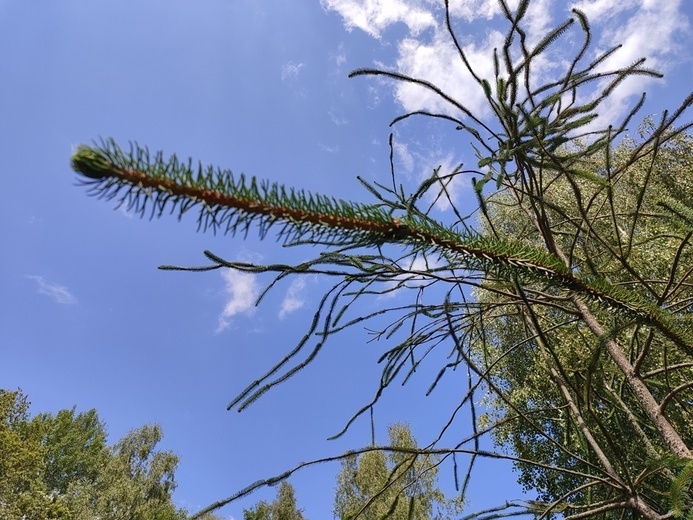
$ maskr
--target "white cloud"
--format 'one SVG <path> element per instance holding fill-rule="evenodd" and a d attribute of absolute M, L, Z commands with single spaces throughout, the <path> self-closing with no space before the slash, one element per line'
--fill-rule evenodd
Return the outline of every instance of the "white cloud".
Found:
<path fill-rule="evenodd" d="M 128 219 L 133 219 L 135 215 L 135 213 L 131 211 L 128 210 L 127 205 L 128 204 L 121 204 L 117 209 L 118 212 L 123 216 Z"/>
<path fill-rule="evenodd" d="M 456 2 L 451 2 L 450 8 L 451 16 L 462 18 L 468 21 L 472 21 L 481 18 L 490 19 L 501 12 L 500 7 L 497 0 L 464 0 Z"/>
<path fill-rule="evenodd" d="M 592 22 L 599 21 L 603 22 L 610 21 L 614 17 L 618 15 L 623 11 L 631 9 L 637 6 L 640 0 L 583 0 L 574 3 L 572 7 L 581 10 Z"/>
<path fill-rule="evenodd" d="M 589 18 L 594 29 L 599 31 L 600 36 L 594 52 L 595 56 L 618 44 L 623 46 L 600 65 L 600 71 L 613 70 L 626 67 L 642 57 L 647 59 L 645 66 L 664 73 L 682 52 L 686 52 L 688 48 L 678 43 L 690 38 L 690 26 L 688 20 L 682 12 L 680 0 L 671 0 L 667 2 L 653 2 L 649 0 L 629 0 L 625 1 L 603 0 L 585 1 L 574 3 L 575 8 L 582 9 Z M 600 127 L 610 121 L 615 123 L 624 116 L 634 103 L 634 97 L 641 95 L 655 79 L 644 76 L 634 76 L 620 84 L 600 110 Z M 607 85 L 605 80 L 601 86 Z"/>
<path fill-rule="evenodd" d="M 651 66 L 666 64 L 668 56 L 685 49 L 678 44 L 682 32 L 690 30 L 688 20 L 680 11 L 680 0 L 672 0 L 655 4 L 646 0 L 617 3 L 610 0 L 599 0 L 590 2 L 577 2 L 574 7 L 584 10 L 590 19 L 592 25 L 600 29 L 599 46 L 595 51 L 595 55 L 620 43 L 623 47 L 602 64 L 601 70 L 605 70 L 627 66 L 643 56 L 647 58 Z M 618 20 L 613 19 L 617 14 L 620 15 Z"/>
<path fill-rule="evenodd" d="M 337 113 L 337 109 L 333 107 L 328 111 L 328 115 L 333 123 L 337 126 L 343 126 L 348 124 L 349 120 L 343 115 Z"/>
<path fill-rule="evenodd" d="M 473 112 L 484 115 L 488 110 L 483 92 L 466 69 L 448 35 L 444 30 L 436 31 L 433 38 L 425 43 L 413 38 L 407 38 L 401 41 L 398 47 L 399 55 L 395 69 L 408 76 L 430 82 Z M 461 116 L 460 112 L 439 96 L 428 89 L 408 82 L 396 82 L 395 87 L 395 97 L 406 111 L 424 110 Z M 465 45 L 463 49 L 476 73 L 482 77 L 493 77 L 493 63 L 490 58 L 494 47 L 500 47 L 503 42 L 503 35 L 497 31 L 491 31 L 481 44 L 472 43 Z"/>
<path fill-rule="evenodd" d="M 482 116 L 488 115 L 489 109 L 484 93 L 467 69 L 442 21 L 430 37 L 425 40 L 412 36 L 402 39 L 398 45 L 398 57 L 395 69 L 408 76 L 430 82 L 473 113 Z M 475 37 L 460 30 L 457 35 L 460 44 L 471 67 L 477 76 L 493 81 L 494 71 L 492 58 L 494 48 L 502 48 L 506 34 L 494 28 L 499 24 L 493 24 Z M 462 117 L 461 113 L 441 97 L 426 88 L 411 83 L 399 82 L 395 84 L 395 97 L 406 111 L 424 110 Z M 547 32 L 552 22 L 551 11 L 552 0 L 533 0 L 524 19 L 529 34 L 528 41 L 537 40 Z M 501 12 L 496 1 L 487 0 L 482 2 L 467 2 L 453 3 L 457 7 L 450 13 L 471 20 L 480 17 L 489 18 Z M 539 73 L 548 63 L 535 61 L 534 72 Z"/>
<path fill-rule="evenodd" d="M 393 142 L 393 149 L 395 154 L 397 158 L 408 173 L 411 173 L 414 169 L 414 158 L 412 154 L 408 151 L 408 145 L 398 142 Z"/>
<path fill-rule="evenodd" d="M 281 76 L 282 81 L 286 81 L 288 79 L 292 79 L 296 78 L 299 74 L 301 70 L 305 65 L 304 63 L 297 63 L 290 61 L 282 65 Z"/>
<path fill-rule="evenodd" d="M 523 20 L 526 25 L 527 34 L 530 45 L 539 42 L 544 35 L 552 29 L 551 25 L 554 23 L 552 15 L 552 11 L 551 7 L 556 4 L 554 0 L 533 0 L 530 4 Z M 563 18 L 559 22 L 564 22 Z"/>
<path fill-rule="evenodd" d="M 303 297 L 303 293 L 306 283 L 305 277 L 296 277 L 290 285 L 282 302 L 279 314 L 279 319 L 284 319 L 289 314 L 303 307 L 305 300 Z"/>
<path fill-rule="evenodd" d="M 470 175 L 459 173 L 450 179 L 446 179 L 445 190 L 446 193 L 435 199 L 440 190 L 433 189 L 428 196 L 428 200 L 431 202 L 435 201 L 434 207 L 440 211 L 449 211 L 452 207 L 451 200 L 453 204 L 458 204 L 461 200 L 463 191 L 469 192 L 471 189 Z M 454 155 L 450 153 L 443 158 L 436 167 L 439 167 L 439 176 L 444 177 L 451 174 L 459 164 L 455 159 Z M 430 176 L 432 170 L 429 168 L 428 175 Z"/>
<path fill-rule="evenodd" d="M 396 42 L 398 56 L 395 65 L 382 67 L 433 83 L 477 115 L 484 117 L 489 113 L 483 92 L 464 67 L 444 25 L 440 2 L 432 0 L 322 0 L 323 6 L 340 14 L 347 29 L 359 28 L 377 39 L 392 24 L 405 23 L 410 33 Z M 688 41 L 683 36 L 688 34 L 688 22 L 681 8 L 681 0 L 579 0 L 570 5 L 554 0 L 533 0 L 523 21 L 530 44 L 570 15 L 568 7 L 577 7 L 587 14 L 593 29 L 593 36 L 599 47 L 594 54 L 621 43 L 624 47 L 603 64 L 603 69 L 627 66 L 640 57 L 647 56 L 648 66 L 665 69 L 671 60 L 686 51 L 681 42 Z M 502 47 L 507 23 L 500 21 L 500 10 L 497 0 L 459 0 L 451 2 L 450 10 L 460 43 L 478 77 L 493 79 L 492 49 Z M 425 110 L 460 115 L 446 102 L 427 89 L 410 83 L 391 83 L 396 99 L 406 111 Z M 603 106 L 599 124 L 603 125 L 624 115 L 634 95 L 640 94 L 652 80 L 642 76 L 635 77 L 618 87 L 609 103 Z M 535 77 L 545 77 L 570 58 L 559 53 L 572 46 L 555 45 L 548 54 L 540 56 L 532 70 Z M 478 24 L 463 25 L 478 20 L 491 20 L 480 31 Z M 516 9 L 519 0 L 508 1 L 510 9 Z M 577 26 L 571 37 L 580 33 Z"/>
<path fill-rule="evenodd" d="M 338 69 L 341 69 L 341 66 L 346 63 L 347 59 L 347 55 L 345 50 L 345 46 L 342 41 L 338 46 L 336 52 L 330 54 L 330 58 L 333 59 Z"/>
<path fill-rule="evenodd" d="M 348 30 L 355 28 L 361 29 L 376 38 L 380 38 L 381 32 L 396 23 L 404 23 L 412 34 L 418 34 L 424 30 L 436 26 L 436 21 L 427 2 L 416 0 L 403 1 L 396 0 L 320 0 L 323 7 L 327 9 L 336 11 L 343 17 L 345 25 Z"/>
<path fill-rule="evenodd" d="M 367 88 L 369 99 L 368 105 L 367 105 L 369 109 L 376 109 L 380 105 L 381 101 L 380 95 L 378 89 L 370 85 Z"/>
<path fill-rule="evenodd" d="M 409 267 L 410 271 L 426 273 L 437 266 L 437 262 L 431 260 L 423 256 L 420 255 L 414 258 Z M 407 286 L 412 287 L 419 287 L 423 285 L 426 279 L 425 277 L 419 276 L 414 276 L 407 281 Z"/>
<path fill-rule="evenodd" d="M 422 144 L 415 141 L 411 141 L 405 144 L 394 139 L 393 146 L 394 154 L 397 161 L 397 168 L 401 167 L 406 177 L 418 185 L 426 179 L 430 178 L 434 170 L 438 169 L 439 176 L 445 177 L 453 173 L 460 162 L 454 153 L 443 151 L 440 143 L 430 138 L 427 143 Z M 463 174 L 458 174 L 451 179 L 447 179 L 445 187 L 447 194 L 437 197 L 441 192 L 442 187 L 440 183 L 434 184 L 424 196 L 424 200 L 431 204 L 439 211 L 446 211 L 451 209 L 450 199 L 454 203 L 460 203 L 464 190 L 468 192 L 471 188 L 470 176 Z"/>
<path fill-rule="evenodd" d="M 330 146 L 320 143 L 319 144 L 320 148 L 325 152 L 330 153 L 337 153 L 341 150 L 340 149 L 339 145 L 336 145 Z"/>
<path fill-rule="evenodd" d="M 223 310 L 219 318 L 219 322 L 216 332 L 218 333 L 226 329 L 230 324 L 233 317 L 239 314 L 251 315 L 255 310 L 255 304 L 260 293 L 260 289 L 253 274 L 238 271 L 230 269 L 226 269 L 221 273 L 225 283 L 225 291 L 227 300 Z"/>
<path fill-rule="evenodd" d="M 46 280 L 44 277 L 36 275 L 26 275 L 26 277 L 35 281 L 37 285 L 37 289 L 40 294 L 44 294 L 54 299 L 57 304 L 75 304 L 77 300 L 66 287 Z"/>
<path fill-rule="evenodd" d="M 411 260 L 406 268 L 407 273 L 395 277 L 390 281 L 384 283 L 386 291 L 379 295 L 379 299 L 388 299 L 396 297 L 400 293 L 400 289 L 421 287 L 431 282 L 426 276 L 414 274 L 417 273 L 427 273 L 439 266 L 439 262 L 423 255 L 418 255 Z"/>

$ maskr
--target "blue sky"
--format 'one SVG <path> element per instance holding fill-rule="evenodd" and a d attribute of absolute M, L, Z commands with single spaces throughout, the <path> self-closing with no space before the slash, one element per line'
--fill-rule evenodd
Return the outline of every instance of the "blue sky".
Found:
<path fill-rule="evenodd" d="M 102 136 L 144 145 L 273 181 L 347 199 L 371 201 L 355 177 L 387 182 L 389 121 L 406 110 L 445 110 L 433 96 L 407 85 L 346 75 L 357 67 L 379 66 L 422 77 L 446 88 L 471 108 L 484 114 L 481 98 L 455 58 L 443 27 L 440 0 L 325 0 L 321 1 L 253 0 L 60 0 L 0 0 L 0 141 L 3 187 L 0 193 L 0 387 L 24 389 L 33 403 L 32 412 L 96 408 L 108 427 L 112 442 L 142 424 L 157 422 L 165 429 L 163 446 L 181 456 L 175 502 L 194 511 L 259 480 L 282 472 L 299 462 L 366 445 L 371 427 L 363 418 L 340 440 L 327 442 L 374 393 L 380 372 L 375 362 L 387 345 L 368 342 L 366 331 L 356 329 L 334 339 L 311 366 L 240 414 L 226 411 L 227 402 L 289 350 L 302 335 L 328 282 L 314 277 L 279 284 L 257 309 L 252 302 L 268 279 L 230 273 L 176 273 L 156 270 L 160 264 L 203 265 L 205 248 L 233 261 L 297 262 L 315 256 L 316 248 L 286 249 L 275 243 L 197 233 L 194 219 L 144 221 L 84 194 L 68 164 L 74 147 Z M 609 65 L 622 66 L 643 55 L 667 76 L 658 82 L 639 80 L 624 84 L 603 112 L 602 121 L 617 118 L 642 90 L 651 94 L 642 116 L 678 106 L 690 89 L 693 66 L 689 56 L 693 4 L 683 1 L 592 0 L 573 3 L 589 15 L 595 32 L 593 52 L 624 43 Z M 450 376 L 429 398 L 423 395 L 436 371 L 435 366 L 403 388 L 392 388 L 376 411 L 377 439 L 385 443 L 387 424 L 408 420 L 422 445 L 433 438 L 459 397 L 465 374 Z M 395 163 L 404 183 L 414 185 L 440 164 L 444 169 L 476 161 L 452 127 L 419 119 L 399 126 L 395 135 Z M 503 30 L 495 0 L 452 0 L 452 14 L 466 49 L 483 76 L 491 74 L 489 55 Z M 337 465 L 323 465 L 302 471 L 291 480 L 308 518 L 330 518 Z M 470 511 L 522 496 L 506 464 L 489 463 L 479 467 L 471 492 Z M 534 0 L 527 19 L 536 34 L 567 18 L 567 2 Z M 226 518 L 242 518 L 242 508 L 275 495 L 270 488 L 219 511 Z M 547 77 L 561 65 L 561 47 L 537 71 Z M 463 208 L 474 201 L 466 183 L 453 190 Z M 452 491 L 450 467 L 440 469 L 444 490 Z M 460 420 L 458 438 L 468 433 L 468 425 Z"/>

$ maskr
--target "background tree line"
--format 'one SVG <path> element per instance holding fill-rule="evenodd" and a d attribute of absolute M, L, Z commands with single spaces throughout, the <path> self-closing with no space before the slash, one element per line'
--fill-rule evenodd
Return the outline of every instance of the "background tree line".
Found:
<path fill-rule="evenodd" d="M 174 476 L 179 461 L 175 453 L 155 449 L 164 434 L 158 425 L 146 425 L 131 431 L 112 445 L 108 445 L 106 428 L 95 409 L 78 413 L 75 408 L 60 410 L 56 414 L 42 413 L 30 418 L 28 397 L 19 390 L 12 391 L 0 389 L 0 518 L 8 520 L 46 520 L 50 519 L 101 520 L 186 520 L 188 512 L 175 506 L 171 496 L 176 487 Z M 206 520 L 213 520 L 214 515 L 207 515 Z"/>
<path fill-rule="evenodd" d="M 20 391 L 0 390 L 0 518 L 11 520 L 29 519 L 116 520 L 187 520 L 188 512 L 175 506 L 171 496 L 176 487 L 175 472 L 179 462 L 175 453 L 155 449 L 164 434 L 158 425 L 147 425 L 131 431 L 113 445 L 108 445 L 106 428 L 95 409 L 77 413 L 75 408 L 60 410 L 55 414 L 41 413 L 30 418 L 28 397 Z M 446 500 L 437 486 L 437 457 L 418 458 L 414 453 L 394 452 L 387 456 L 376 448 L 359 456 L 353 455 L 344 459 L 336 484 L 334 518 L 345 519 L 356 517 L 406 519 L 412 502 L 415 519 L 443 518 L 442 514 L 456 508 L 456 500 Z M 276 499 L 270 503 L 262 501 L 244 512 L 244 520 L 305 520 L 290 483 L 283 481 L 279 486 Z M 415 450 L 417 444 L 407 424 L 395 424 L 390 429 L 390 446 Z M 207 514 L 205 520 L 215 520 L 216 516 Z"/>
<path fill-rule="evenodd" d="M 458 498 L 447 499 L 438 487 L 438 465 L 440 458 L 436 456 L 419 457 L 416 452 L 418 445 L 408 425 L 397 423 L 389 427 L 389 444 L 385 447 L 374 445 L 363 453 L 346 455 L 342 461 L 335 488 L 334 518 L 341 520 L 360 518 L 371 520 L 386 518 L 397 520 L 415 519 L 420 520 L 451 518 L 462 509 Z M 274 502 L 262 501 L 244 512 L 244 520 L 305 520 L 302 510 L 298 508 L 292 484 L 282 480 Z"/>

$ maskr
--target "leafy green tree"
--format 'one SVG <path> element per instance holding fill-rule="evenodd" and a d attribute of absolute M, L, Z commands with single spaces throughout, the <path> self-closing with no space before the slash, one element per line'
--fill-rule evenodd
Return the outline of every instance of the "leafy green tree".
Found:
<path fill-rule="evenodd" d="M 276 499 L 271 504 L 265 501 L 261 501 L 250 509 L 243 511 L 244 520 L 305 520 L 301 510 L 298 510 L 293 487 L 289 482 L 282 481 L 278 490 Z"/>
<path fill-rule="evenodd" d="M 176 486 L 174 472 L 178 462 L 177 456 L 169 451 L 157 451 L 156 447 L 162 436 L 161 428 L 155 425 L 133 430 L 111 447 L 106 444 L 106 430 L 95 409 L 77 414 L 75 410 L 60 410 L 57 414 L 43 413 L 29 419 L 29 399 L 20 391 L 0 390 L 0 518 L 10 520 L 67 518 L 75 520 L 114 520 L 135 518 L 146 520 L 182 520 L 188 517 L 186 512 L 175 507 L 171 496 Z M 208 520 L 215 518 L 209 514 Z"/>
<path fill-rule="evenodd" d="M 492 372 L 494 379 L 512 390 L 490 400 L 496 419 L 510 419 L 495 430 L 495 439 L 529 462 L 517 462 L 521 483 L 528 489 L 540 489 L 540 498 L 547 503 L 564 500 L 576 509 L 593 503 L 618 504 L 613 484 L 598 481 L 600 473 L 638 482 L 648 501 L 664 512 L 669 505 L 669 490 L 677 477 L 665 459 L 669 452 L 666 442 L 649 424 L 624 372 L 616 365 L 604 342 L 615 341 L 628 354 L 636 374 L 647 386 L 686 445 L 693 445 L 690 384 L 693 368 L 687 348 L 677 348 L 666 338 L 607 309 L 595 309 L 594 316 L 608 331 L 602 338 L 589 333 L 585 324 L 575 319 L 576 309 L 555 295 L 546 294 L 541 284 L 521 287 L 494 279 L 477 292 L 479 301 L 496 307 L 487 315 L 484 347 L 499 359 Z M 540 231 L 510 190 L 500 192 L 487 202 L 489 220 L 496 228 L 541 245 L 548 234 L 559 249 L 569 252 L 574 270 L 605 278 L 645 297 L 654 294 L 677 314 L 689 315 L 691 297 L 690 268 L 693 264 L 693 248 L 686 246 L 691 236 L 691 224 L 667 211 L 693 200 L 690 167 L 693 163 L 693 137 L 680 133 L 646 160 L 632 160 L 641 145 L 629 137 L 609 152 L 610 184 L 583 179 L 567 179 L 558 174 L 549 174 L 543 197 L 547 226 Z M 605 157 L 592 157 L 584 161 L 584 169 L 597 172 Z M 655 127 L 649 119 L 640 131 L 643 137 Z M 526 302 L 539 300 L 554 304 L 529 306 Z"/>
<path fill-rule="evenodd" d="M 96 516 L 105 520 L 124 520 L 134 518 L 145 520 L 174 520 L 187 518 L 185 513 L 177 509 L 172 502 L 171 496 L 176 486 L 174 474 L 179 458 L 170 451 L 155 451 L 156 446 L 162 438 L 162 431 L 158 425 L 140 427 L 130 432 L 116 443 L 112 450 L 112 455 L 101 469 L 95 482 L 91 484 L 79 483 L 73 484 L 69 491 L 73 498 L 70 505 L 75 511 L 75 518 L 82 519 L 92 518 Z"/>
<path fill-rule="evenodd" d="M 379 450 L 367 451 L 359 456 L 353 455 L 342 460 L 342 469 L 338 477 L 334 511 L 336 518 L 345 520 L 351 518 L 378 519 L 382 518 L 423 520 L 441 516 L 449 510 L 443 494 L 436 486 L 439 458 L 428 455 L 420 456 L 417 452 L 417 444 L 408 425 L 398 423 L 389 428 L 390 445 Z M 434 516 L 434 508 L 440 514 Z"/>
<path fill-rule="evenodd" d="M 41 478 L 45 460 L 46 450 L 42 443 L 41 430 L 37 425 L 29 420 L 28 414 L 29 402 L 27 398 L 20 390 L 10 391 L 0 389 L 0 518 L 6 518 L 10 520 L 25 518 L 46 518 L 61 511 L 61 504 L 57 503 L 50 494 L 45 482 Z"/>
<path fill-rule="evenodd" d="M 472 433 L 451 447 L 437 446 L 450 423 L 428 447 L 415 450 L 419 455 L 470 456 L 460 492 L 464 497 L 475 461 L 483 456 L 515 460 L 524 483 L 541 494 L 538 502 L 506 502 L 487 516 L 527 514 L 545 517 L 560 513 L 572 519 L 611 515 L 662 520 L 691 508 L 683 492 L 690 482 L 693 343 L 693 281 L 690 158 L 685 146 L 692 123 L 681 122 L 693 100 L 692 94 L 672 113 L 666 112 L 639 140 L 622 142 L 644 96 L 622 120 L 596 127 L 601 105 L 625 79 L 638 75 L 659 77 L 640 60 L 619 70 L 602 69 L 618 46 L 588 59 L 591 31 L 586 15 L 574 8 L 572 18 L 544 35 L 529 35 L 524 19 L 530 0 L 521 0 L 514 11 L 504 0 L 498 1 L 509 27 L 502 46 L 492 52 L 493 75 L 484 78 L 473 68 L 452 24 L 447 0 L 445 14 L 451 43 L 486 99 L 491 118 L 474 114 L 460 101 L 424 79 L 377 69 L 358 69 L 351 76 L 377 76 L 405 82 L 438 95 L 449 107 L 445 113 L 407 113 L 392 122 L 425 115 L 451 122 L 472 139 L 476 166 L 435 172 L 413 189 L 397 182 L 392 164 L 391 183 L 363 183 L 376 200 L 371 205 L 300 192 L 165 157 L 134 145 L 127 152 L 112 141 L 77 148 L 72 165 L 95 196 L 118 200 L 141 214 L 178 211 L 179 217 L 197 207 L 200 227 L 233 234 L 257 225 L 263 238 L 273 231 L 289 245 L 321 245 L 321 254 L 298 265 L 255 265 L 227 260 L 205 251 L 212 265 L 181 270 L 233 269 L 254 273 L 275 273 L 278 280 L 291 275 L 319 274 L 336 280 L 319 304 L 307 333 L 294 350 L 244 391 L 230 405 L 240 410 L 311 362 L 331 337 L 350 326 L 367 324 L 380 340 L 391 342 L 382 354 L 383 371 L 375 399 L 356 415 L 371 411 L 379 396 L 398 378 L 408 379 L 436 348 L 447 348 L 449 358 L 431 387 L 453 369 L 465 368 L 469 383 L 449 421 L 468 406 Z M 571 42 L 582 40 L 571 59 L 560 59 L 552 79 L 536 72 L 565 34 L 573 32 Z M 448 184 L 465 175 L 470 176 L 478 201 L 477 210 L 468 216 L 451 196 Z M 397 290 L 411 302 L 359 315 L 367 300 Z M 482 451 L 479 438 L 493 433 L 507 453 Z M 431 201 L 443 199 L 452 207 L 451 217 L 437 214 Z M 253 490 L 253 486 L 200 512 L 205 513 Z M 492 407 L 488 415 L 476 413 L 479 400 Z M 671 165 L 680 165 L 679 175 L 666 174 Z M 368 464 L 383 466 L 375 457 Z"/>
<path fill-rule="evenodd" d="M 43 472 L 43 480 L 50 491 L 61 495 L 65 494 L 70 486 L 82 483 L 88 486 L 95 483 L 98 475 L 109 457 L 106 439 L 105 425 L 101 422 L 95 409 L 77 414 L 74 407 L 70 410 L 60 410 L 55 416 L 44 412 L 33 419 L 39 429 L 43 430 L 42 441 L 45 451 L 45 464 Z"/>

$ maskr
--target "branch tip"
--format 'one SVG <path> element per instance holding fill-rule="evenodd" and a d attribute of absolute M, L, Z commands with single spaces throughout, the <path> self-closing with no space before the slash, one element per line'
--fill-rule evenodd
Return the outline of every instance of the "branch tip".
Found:
<path fill-rule="evenodd" d="M 112 167 L 104 157 L 95 150 L 85 145 L 79 145 L 76 150 L 71 159 L 71 165 L 74 171 L 91 179 L 99 180 L 110 176 L 110 172 Z"/>

